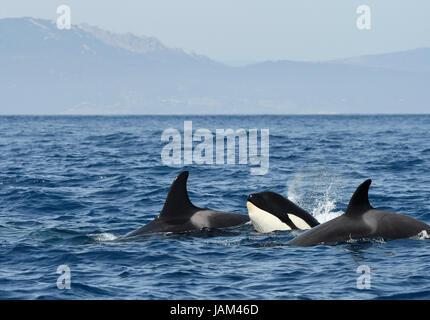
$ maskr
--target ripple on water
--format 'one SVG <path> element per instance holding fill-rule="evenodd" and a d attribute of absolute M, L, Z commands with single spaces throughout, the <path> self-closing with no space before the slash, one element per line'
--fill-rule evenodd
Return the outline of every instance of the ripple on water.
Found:
<path fill-rule="evenodd" d="M 428 235 L 423 233 L 412 239 L 382 242 L 360 241 L 334 246 L 323 245 L 299 249 L 285 244 L 297 234 L 289 231 L 257 234 L 251 224 L 226 230 L 206 230 L 185 234 L 156 234 L 130 239 L 121 237 L 158 216 L 173 178 L 183 169 L 190 171 L 189 187 L 191 200 L 199 206 L 245 214 L 247 194 L 268 190 L 283 194 L 310 212 L 321 222 L 333 219 L 344 211 L 355 188 L 368 177 L 373 179 L 370 196 L 373 206 L 403 212 L 429 223 L 428 201 L 430 162 L 430 116 L 354 116 L 218 116 L 88 117 L 0 117 L 0 190 L 0 298 L 5 299 L 272 299 L 428 299 L 430 279 L 425 261 L 429 260 L 428 240 Z M 193 127 L 214 130 L 220 128 L 270 128 L 270 171 L 264 176 L 252 176 L 248 165 L 192 165 L 173 167 L 164 166 L 159 155 L 164 144 L 159 138 L 166 127 L 183 130 L 183 120 L 193 120 Z M 72 277 L 71 290 L 58 290 L 56 284 L 59 265 L 69 265 Z M 371 290 L 357 290 L 357 268 L 366 264 L 371 270 Z"/>

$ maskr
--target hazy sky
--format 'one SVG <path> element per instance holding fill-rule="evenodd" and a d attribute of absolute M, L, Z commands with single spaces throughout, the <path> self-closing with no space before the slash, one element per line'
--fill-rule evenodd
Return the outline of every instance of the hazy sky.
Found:
<path fill-rule="evenodd" d="M 64 4 L 70 5 L 73 25 L 84 22 L 115 32 L 130 32 L 140 35 L 155 36 L 167 46 L 183 48 L 187 51 L 206 55 L 218 61 L 253 61 L 286 59 L 297 60 L 322 60 L 366 54 L 396 51 L 430 46 L 430 0 L 370 0 L 366 1 L 344 0 L 215 0 L 123 0 L 119 1 L 85 0 L 65 0 L 61 1 L 49 0 L 38 1 L 32 0 L 2 0 L 0 6 L 0 18 L 30 16 L 38 18 L 55 19 L 57 6 Z M 358 6 L 363 4 L 371 6 L 371 30 L 358 30 L 356 26 L 357 15 L 356 10 Z"/>

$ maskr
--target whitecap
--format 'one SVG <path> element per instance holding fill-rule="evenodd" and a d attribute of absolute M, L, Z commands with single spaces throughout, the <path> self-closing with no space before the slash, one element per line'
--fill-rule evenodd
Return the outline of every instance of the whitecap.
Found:
<path fill-rule="evenodd" d="M 418 240 L 425 240 L 430 239 L 430 236 L 426 230 L 422 230 L 421 232 L 417 234 L 414 238 Z"/>
<path fill-rule="evenodd" d="M 112 234 L 108 233 L 100 233 L 96 234 L 88 234 L 87 236 L 92 238 L 94 240 L 98 242 L 113 241 L 117 239 L 118 239 L 118 237 Z"/>
<path fill-rule="evenodd" d="M 333 211 L 336 207 L 336 201 L 334 198 L 335 194 L 333 194 L 332 187 L 332 183 L 325 186 L 325 190 L 323 195 L 319 197 L 315 197 L 315 193 L 310 196 L 315 198 L 305 202 L 313 202 L 313 209 L 309 212 L 319 221 L 317 222 L 323 223 L 333 219 L 339 216 L 344 213 L 341 211 Z M 304 202 L 302 192 L 300 192 L 301 187 L 305 184 L 304 180 L 302 175 L 298 174 L 294 178 L 287 186 L 287 198 L 294 203 L 300 206 Z"/>

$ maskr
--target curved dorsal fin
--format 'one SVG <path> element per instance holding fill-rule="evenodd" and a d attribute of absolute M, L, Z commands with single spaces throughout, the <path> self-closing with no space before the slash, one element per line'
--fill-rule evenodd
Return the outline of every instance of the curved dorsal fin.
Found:
<path fill-rule="evenodd" d="M 186 218 L 192 215 L 198 208 L 192 204 L 188 196 L 187 187 L 187 180 L 189 175 L 189 171 L 183 171 L 176 177 L 171 186 L 166 199 L 162 210 L 159 215 L 159 219 L 170 220 L 175 220 L 179 219 Z"/>
<path fill-rule="evenodd" d="M 352 215 L 359 215 L 363 213 L 372 208 L 369 201 L 368 197 L 368 193 L 371 182 L 373 182 L 369 179 L 360 184 L 360 185 L 356 190 L 351 198 L 345 214 Z"/>

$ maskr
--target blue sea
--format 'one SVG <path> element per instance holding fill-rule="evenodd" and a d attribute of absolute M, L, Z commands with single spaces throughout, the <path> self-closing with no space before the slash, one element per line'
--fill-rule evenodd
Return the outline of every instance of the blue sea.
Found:
<path fill-rule="evenodd" d="M 196 206 L 245 214 L 247 194 L 268 190 L 280 193 L 310 212 L 322 223 L 342 214 L 357 185 L 371 177 L 370 200 L 374 207 L 405 214 L 430 224 L 430 115 L 312 115 L 304 116 L 0 116 L 0 299 L 320 299 L 430 299 L 430 241 L 424 236 L 409 239 L 389 241 L 352 242 L 334 246 L 322 245 L 304 248 L 285 245 L 296 235 L 286 230 L 263 235 L 255 232 L 251 224 L 223 230 L 205 230 L 183 234 L 151 234 L 137 239 L 121 240 L 122 236 L 149 222 L 159 214 L 173 179 L 183 170 L 189 170 L 188 189 L 191 200 Z M 166 143 L 161 140 L 162 131 L 170 127 L 183 132 L 184 121 L 193 121 L 193 129 L 205 128 L 214 133 L 216 129 L 270 129 L 270 167 L 266 175 L 252 175 L 248 164 L 178 165 L 171 167 L 163 164 L 160 154 Z M 70 269 L 70 289 L 61 289 L 56 285 L 63 274 L 56 272 L 60 265 Z M 365 288 L 360 287 L 361 266 L 366 266 L 369 271 Z"/>

